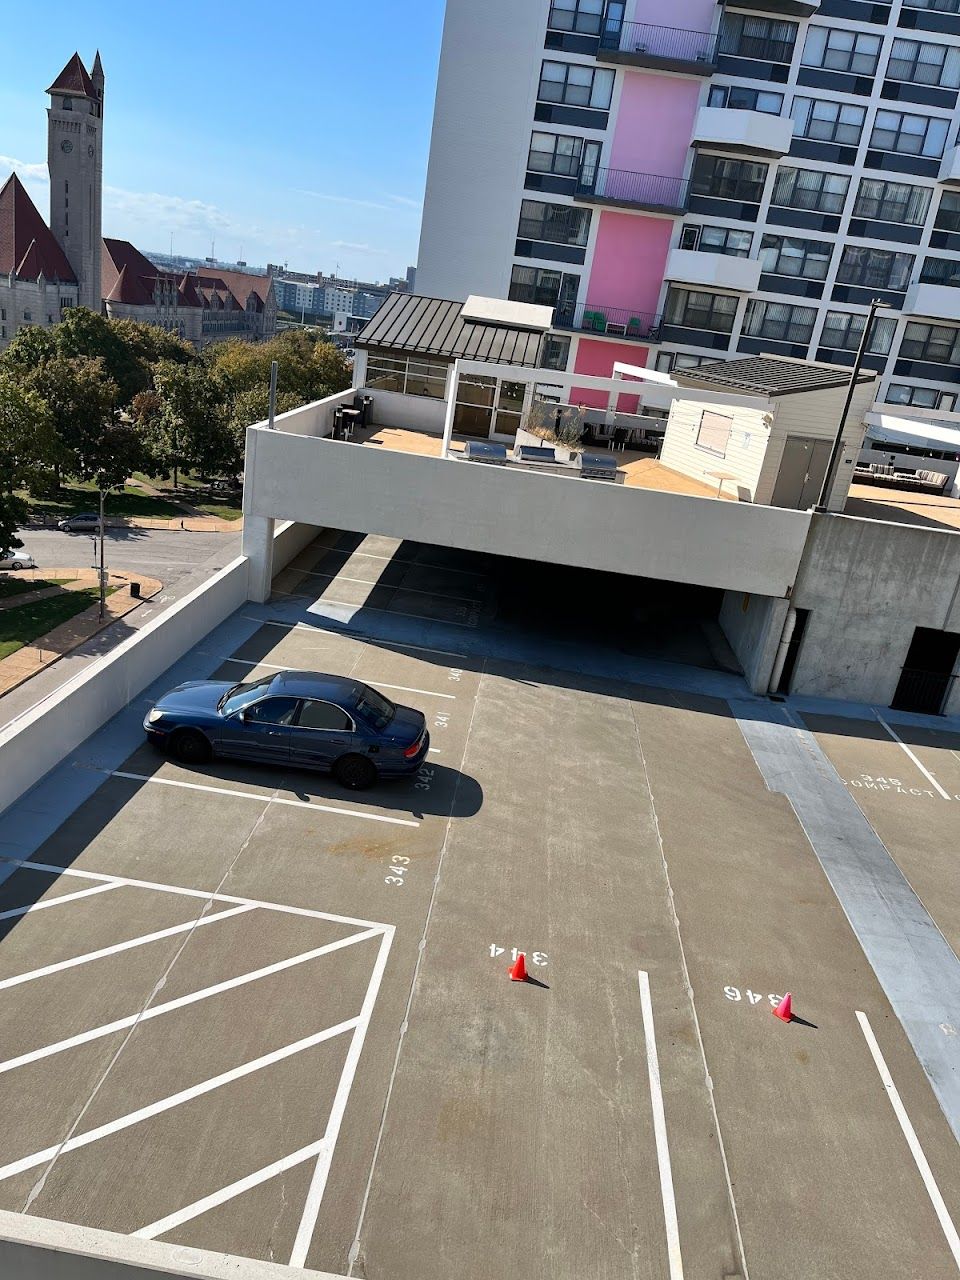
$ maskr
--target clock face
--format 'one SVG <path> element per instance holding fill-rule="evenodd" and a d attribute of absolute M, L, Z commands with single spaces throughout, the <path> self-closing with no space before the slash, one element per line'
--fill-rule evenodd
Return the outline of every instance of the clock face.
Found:
<path fill-rule="evenodd" d="M 70 153 L 73 149 L 73 143 L 68 139 L 64 139 L 61 144 L 61 148 L 64 153 Z"/>

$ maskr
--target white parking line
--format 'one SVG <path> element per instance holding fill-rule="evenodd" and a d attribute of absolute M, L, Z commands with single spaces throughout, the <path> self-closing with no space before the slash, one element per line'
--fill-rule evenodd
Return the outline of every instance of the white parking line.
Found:
<path fill-rule="evenodd" d="M 206 653 L 208 657 L 218 657 L 223 663 L 232 663 L 253 668 L 264 668 L 280 671 L 295 671 L 300 669 L 286 665 L 276 664 L 264 661 L 255 661 Z M 378 680 L 375 687 L 380 688 L 429 696 L 450 700 L 456 700 L 456 695 L 428 690 L 386 683 Z"/>
<path fill-rule="evenodd" d="M 121 887 L 119 884 L 103 884 L 101 885 L 32 904 L 0 912 L 0 920 L 21 916 L 54 907 Z M 23 864 L 27 867 L 31 864 Z"/>
<path fill-rule="evenodd" d="M 666 1127 L 665 1115 L 655 1034 L 649 976 L 646 971 L 638 971 L 639 985 L 654 1125 L 654 1129 L 667 1240 L 670 1280 L 682 1280 L 683 1274 L 675 1196 Z"/>
<path fill-rule="evenodd" d="M 253 906 L 244 905 L 195 919 L 161 930 L 139 936 L 117 944 L 79 955 L 70 959 L 44 966 L 0 981 L 0 991 L 9 988 L 125 951 L 186 932 L 255 910 Z"/>
<path fill-rule="evenodd" d="M 330 635 L 376 646 L 376 640 L 368 640 L 365 636 L 326 630 L 321 624 L 316 626 L 301 622 L 284 622 L 255 615 L 242 614 L 242 618 L 259 623 L 263 626 L 272 626 L 281 628 L 287 631 L 303 630 L 315 635 Z M 453 650 L 441 649 L 402 642 L 390 641 L 390 647 L 400 650 L 407 650 L 463 659 L 469 659 L 470 656 Z M 362 606 L 346 606 L 358 609 Z"/>
<path fill-rule="evenodd" d="M 62 875 L 105 883 L 117 887 L 125 886 L 199 899 L 208 902 L 223 902 L 259 908 L 289 914 L 367 928 L 389 928 L 393 927 L 377 922 L 338 915 L 317 910 L 180 886 L 63 867 L 0 854 L 0 862 L 49 873 L 58 876 Z"/>
<path fill-rule="evenodd" d="M 23 1054 L 0 1063 L 0 1075 L 21 1067 L 151 1020 L 169 1012 L 180 1009 L 306 963 L 354 944 L 382 934 L 382 929 L 371 929 L 224 981 L 88 1030 L 63 1040 Z"/>
<path fill-rule="evenodd" d="M 475 597 L 462 597 L 452 596 L 443 591 L 433 591 L 409 587 L 399 584 L 390 584 L 377 580 L 359 579 L 345 575 L 341 572 L 329 574 L 293 568 L 293 572 L 301 574 L 306 577 L 319 577 L 329 582 L 338 581 L 346 581 L 364 585 L 372 589 L 379 588 L 402 592 L 408 592 L 481 607 L 484 601 Z M 274 594 L 289 595 L 302 595 L 303 593 L 292 591 L 281 591 Z"/>
<path fill-rule="evenodd" d="M 355 1017 L 276 1050 L 118 1118 L 59 1144 L 28 1155 L 0 1168 L 0 1180 L 4 1180 L 65 1154 L 88 1145 L 176 1107 L 309 1049 L 325 1041 L 355 1029 L 360 1019 Z"/>
<path fill-rule="evenodd" d="M 125 771 L 109 770 L 97 770 L 112 777 L 141 782 L 227 796 L 257 802 L 262 805 L 280 805 L 312 810 L 405 827 L 419 827 L 419 821 L 399 818 L 313 802 L 268 796 L 205 784 L 194 783 L 183 780 L 144 775 Z"/>
<path fill-rule="evenodd" d="M 879 713 L 875 711 L 876 718 L 893 740 L 898 744 L 908 757 L 943 798 L 947 800 L 951 799 L 949 793 L 944 789 L 911 749 L 897 734 Z"/>
<path fill-rule="evenodd" d="M 856 1010 L 856 1016 L 892 1106 L 925 1186 L 955 1262 L 960 1271 L 960 1237 L 950 1215 L 886 1063 L 866 1014 Z"/>
<path fill-rule="evenodd" d="M 481 577 L 485 576 L 480 571 L 472 570 L 458 569 L 417 560 L 404 559 L 356 550 L 348 551 L 331 545 L 324 554 L 335 554 L 343 556 L 347 561 L 354 556 L 358 556 L 422 568 L 435 569 L 446 573 L 464 576 Z M 288 568 L 297 568 L 294 561 Z M 303 569 L 299 572 L 308 572 Z"/>

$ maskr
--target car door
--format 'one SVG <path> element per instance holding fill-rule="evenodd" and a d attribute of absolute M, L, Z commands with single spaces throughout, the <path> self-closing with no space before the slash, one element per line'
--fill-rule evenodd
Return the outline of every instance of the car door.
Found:
<path fill-rule="evenodd" d="M 225 718 L 222 725 L 219 750 L 223 754 L 238 758 L 274 763 L 289 763 L 292 725 L 300 700 L 294 697 L 276 696 L 264 698 L 231 716 Z"/>
<path fill-rule="evenodd" d="M 291 729 L 291 763 L 302 768 L 329 769 L 339 757 L 358 747 L 364 749 L 358 737 L 352 717 L 336 704 L 321 699 L 303 699 L 296 725 Z"/>

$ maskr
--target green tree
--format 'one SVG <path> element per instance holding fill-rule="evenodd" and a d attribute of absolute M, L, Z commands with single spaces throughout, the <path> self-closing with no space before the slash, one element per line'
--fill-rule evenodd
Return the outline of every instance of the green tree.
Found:
<path fill-rule="evenodd" d="M 106 428 L 113 422 L 118 392 L 116 384 L 107 374 L 102 358 L 72 357 L 56 354 L 37 369 L 29 380 L 31 387 L 43 399 L 56 434 L 57 446 L 54 460 L 56 467 L 82 479 L 91 479 L 99 469 L 99 452 Z"/>
<path fill-rule="evenodd" d="M 23 524 L 26 514 L 26 506 L 15 494 L 15 490 L 25 483 L 34 469 L 49 461 L 57 444 L 46 407 L 38 395 L 22 386 L 6 370 L 0 370 L 0 550 L 19 548 L 23 544 L 16 536 L 16 530 Z"/>
<path fill-rule="evenodd" d="M 157 326 L 125 318 L 108 320 L 108 326 L 147 371 L 152 385 L 153 367 L 163 360 L 170 360 L 180 364 L 189 364 L 199 358 L 193 346 L 182 338 Z"/>
<path fill-rule="evenodd" d="M 114 384 L 117 408 L 128 405 L 136 393 L 148 387 L 151 380 L 149 367 L 117 330 L 116 323 L 86 308 L 78 307 L 68 310 L 60 324 L 50 331 L 54 334 L 58 353 L 69 357 L 101 359 L 106 374 Z"/>
<path fill-rule="evenodd" d="M 154 370 L 158 404 L 150 410 L 151 426 L 155 451 L 164 468 L 172 472 L 176 488 L 180 469 L 186 466 L 196 466 L 205 474 L 232 474 L 239 469 L 239 460 L 234 433 L 230 429 L 226 391 L 222 378 L 202 362 L 182 365 L 163 360 Z"/>

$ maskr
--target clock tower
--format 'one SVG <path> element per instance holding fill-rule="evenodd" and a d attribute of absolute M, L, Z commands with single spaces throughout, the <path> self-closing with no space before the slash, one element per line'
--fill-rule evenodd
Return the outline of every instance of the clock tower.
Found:
<path fill-rule="evenodd" d="M 50 181 L 50 228 L 66 255 L 79 283 L 78 303 L 99 313 L 102 308 L 101 273 L 102 238 L 102 141 L 104 76 L 99 51 L 89 74 L 78 54 L 74 55 L 47 91 L 51 100 L 48 112 L 48 165 Z"/>

